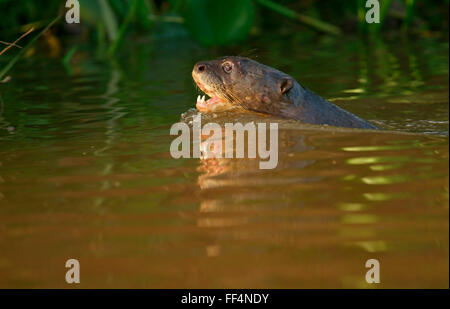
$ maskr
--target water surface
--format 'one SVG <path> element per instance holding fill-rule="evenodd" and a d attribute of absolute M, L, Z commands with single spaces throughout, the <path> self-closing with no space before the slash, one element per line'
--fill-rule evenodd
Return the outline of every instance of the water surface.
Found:
<path fill-rule="evenodd" d="M 186 288 L 432 288 L 448 288 L 448 235 L 449 169 L 448 145 L 448 44 L 429 39 L 367 42 L 328 39 L 305 43 L 294 37 L 275 40 L 267 36 L 248 45 L 222 50 L 205 51 L 184 40 L 143 42 L 130 45 L 130 51 L 111 62 L 95 60 L 95 51 L 90 46 L 81 49 L 70 69 L 63 67 L 58 60 L 36 55 L 19 63 L 13 70 L 11 83 L 0 85 L 0 288 L 70 287 L 65 283 L 65 260 L 76 257 L 81 263 L 81 287 Z M 281 121 L 279 136 L 279 163 L 275 170 L 260 170 L 256 159 L 172 159 L 168 149 L 174 137 L 169 135 L 171 125 L 180 120 L 180 115 L 194 106 L 197 93 L 190 76 L 192 65 L 197 61 L 227 54 L 250 54 L 258 60 L 287 72 L 307 87 L 342 107 L 383 128 L 383 132 L 309 128 Z M 381 284 L 374 286 L 365 282 L 365 261 L 373 257 L 381 262 Z M 225 116 L 230 122 L 245 118 Z"/>

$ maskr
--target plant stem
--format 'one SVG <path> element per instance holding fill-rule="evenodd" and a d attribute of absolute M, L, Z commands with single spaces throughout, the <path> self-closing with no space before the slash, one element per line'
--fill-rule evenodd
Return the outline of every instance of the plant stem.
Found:
<path fill-rule="evenodd" d="M 36 40 L 44 33 L 54 24 L 59 20 L 60 16 L 58 16 L 52 21 L 37 35 L 22 49 L 20 51 L 14 58 L 10 60 L 7 64 L 0 72 L 0 80 L 2 80 L 4 76 L 20 58 Z M 23 37 L 24 35 L 20 36 Z"/>
<path fill-rule="evenodd" d="M 0 56 L 1 55 L 7 51 L 9 49 L 14 46 L 16 46 L 16 43 L 20 41 L 22 38 L 26 36 L 33 31 L 34 31 L 34 28 L 29 29 L 26 33 L 25 33 L 20 36 L 17 40 L 10 44 L 0 52 Z"/>
<path fill-rule="evenodd" d="M 330 34 L 337 35 L 341 35 L 341 30 L 336 26 L 314 18 L 309 16 L 298 13 L 286 7 L 276 3 L 271 0 L 254 0 L 264 6 L 280 14 L 292 19 L 295 19 L 303 23 L 316 29 Z"/>

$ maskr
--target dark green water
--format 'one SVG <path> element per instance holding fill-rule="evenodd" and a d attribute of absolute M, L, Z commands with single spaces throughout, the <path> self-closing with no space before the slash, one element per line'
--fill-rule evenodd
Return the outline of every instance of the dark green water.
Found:
<path fill-rule="evenodd" d="M 358 42 L 353 40 L 325 39 L 313 42 L 304 42 L 295 37 L 279 39 L 268 37 L 248 45 L 222 50 L 206 51 L 182 39 L 161 38 L 155 41 L 131 41 L 127 52 L 112 62 L 96 61 L 96 50 L 90 47 L 82 47 L 68 70 L 56 59 L 35 55 L 18 63 L 11 73 L 12 81 L 0 85 L 0 287 L 69 287 L 65 282 L 65 260 L 76 257 L 81 263 L 81 287 L 110 287 L 297 288 L 448 287 L 448 202 L 449 198 L 448 155 L 448 42 L 425 39 Z M 174 137 L 169 135 L 170 126 L 179 120 L 182 113 L 195 106 L 197 94 L 190 73 L 195 62 L 225 54 L 243 54 L 290 74 L 302 84 L 342 107 L 376 124 L 390 132 L 355 132 L 348 130 L 309 130 L 290 125 L 280 129 L 279 165 L 275 170 L 260 170 L 254 159 L 221 159 L 217 160 L 173 159 L 168 149 Z M 365 261 L 371 258 L 379 259 L 381 266 L 381 284 L 375 286 L 365 283 Z"/>

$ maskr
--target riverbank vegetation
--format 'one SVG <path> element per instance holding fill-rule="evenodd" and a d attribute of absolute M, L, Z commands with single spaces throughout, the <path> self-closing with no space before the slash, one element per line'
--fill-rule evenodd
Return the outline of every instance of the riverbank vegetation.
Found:
<path fill-rule="evenodd" d="M 428 2 L 412 0 L 380 0 L 380 23 L 368 24 L 365 17 L 367 0 L 335 1 L 303 0 L 232 0 L 222 1 L 198 0 L 79 0 L 81 21 L 78 25 L 64 23 L 64 16 L 69 9 L 65 7 L 66 1 L 54 0 L 15 1 L 11 0 L 0 0 L 0 46 L 0 51 L 5 51 L 0 59 L 0 81 L 20 56 L 27 55 L 27 49 L 13 44 L 18 37 L 29 44 L 45 33 L 43 40 L 47 46 L 51 55 L 59 54 L 64 63 L 68 63 L 78 49 L 77 45 L 66 46 L 62 43 L 65 38 L 75 35 L 82 41 L 93 41 L 98 45 L 99 53 L 104 57 L 113 56 L 125 46 L 124 42 L 129 36 L 137 35 L 151 38 L 161 36 L 175 37 L 184 35 L 192 39 L 202 46 L 228 46 L 268 32 L 275 32 L 285 36 L 291 33 L 301 33 L 306 37 L 354 35 L 365 37 L 379 36 L 392 31 L 400 32 L 405 35 L 426 36 L 434 36 L 448 40 L 448 12 L 449 0 Z M 51 31 L 41 31 L 54 24 Z M 62 17 L 60 22 L 56 22 L 56 16 Z M 36 29 L 32 34 L 28 33 L 31 29 Z M 30 35 L 22 38 L 25 33 Z"/>

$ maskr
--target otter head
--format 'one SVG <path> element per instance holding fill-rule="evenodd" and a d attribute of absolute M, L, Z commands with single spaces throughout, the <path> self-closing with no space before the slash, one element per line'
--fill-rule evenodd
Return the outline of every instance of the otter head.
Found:
<path fill-rule="evenodd" d="M 244 57 L 229 56 L 215 60 L 199 62 L 195 64 L 192 74 L 194 80 L 200 89 L 211 98 L 205 102 L 205 97 L 198 97 L 196 106 L 199 111 L 206 112 L 229 109 L 238 106 L 250 110 L 282 116 L 284 111 L 293 107 L 295 97 L 298 96 L 298 83 L 292 78 L 284 73 Z"/>

